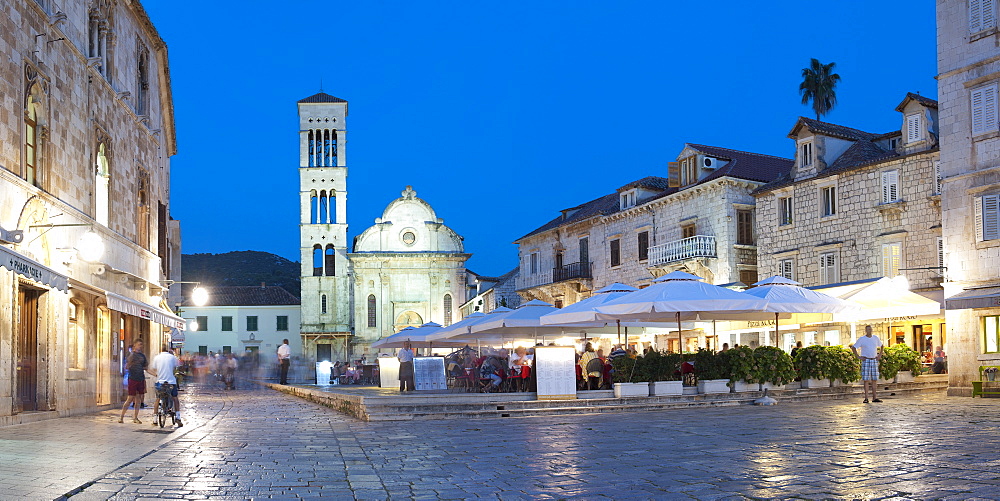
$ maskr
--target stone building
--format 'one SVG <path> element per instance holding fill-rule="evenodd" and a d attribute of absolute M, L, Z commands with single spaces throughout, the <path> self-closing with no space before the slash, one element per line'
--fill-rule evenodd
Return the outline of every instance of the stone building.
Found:
<path fill-rule="evenodd" d="M 909 93 L 895 109 L 900 113 L 900 129 L 878 134 L 801 117 L 787 136 L 795 142 L 796 154 L 795 165 L 788 175 L 756 190 L 759 270 L 763 276 L 781 275 L 825 292 L 852 293 L 858 288 L 846 288 L 845 284 L 874 284 L 878 278 L 906 277 L 899 289 L 899 304 L 908 303 L 898 314 L 888 315 L 880 308 L 866 309 L 881 317 L 862 316 L 859 320 L 874 324 L 877 333 L 891 345 L 902 341 L 921 352 L 930 352 L 933 344 L 943 342 L 941 252 L 941 227 L 938 137 L 938 104 L 935 100 Z M 797 340 L 806 345 L 827 341 L 833 344 L 847 344 L 854 333 L 844 322 L 786 329 L 782 346 L 788 349 Z M 923 303 L 921 315 L 915 315 L 911 303 Z M 928 298 L 913 297 L 907 289 Z"/>
<path fill-rule="evenodd" d="M 499 277 L 491 277 L 479 275 L 469 271 L 472 276 L 468 281 L 473 287 L 469 294 L 473 297 L 460 307 L 461 318 L 463 318 L 475 312 L 489 313 L 499 307 L 516 308 L 521 304 L 521 298 L 516 291 L 516 284 L 520 268 L 516 267 L 510 271 Z"/>
<path fill-rule="evenodd" d="M 654 278 L 676 270 L 683 270 L 702 277 L 714 285 L 757 281 L 756 242 L 754 232 L 754 190 L 788 171 L 793 161 L 784 158 L 697 144 L 686 144 L 674 162 L 669 163 L 669 177 L 647 177 L 618 188 L 615 192 L 562 211 L 561 215 L 515 241 L 519 247 L 520 269 L 516 291 L 527 300 L 539 299 L 561 307 L 585 299 L 595 290 L 615 282 L 641 287 L 648 286 Z"/>
<path fill-rule="evenodd" d="M 321 92 L 298 102 L 300 141 L 300 246 L 302 260 L 301 329 L 304 355 L 309 359 L 331 350 L 338 360 L 359 358 L 369 354 L 370 344 L 405 327 L 433 321 L 446 326 L 458 318 L 458 307 L 468 300 L 465 262 L 471 255 L 465 253 L 461 236 L 445 225 L 427 202 L 417 197 L 413 188 L 408 185 L 399 198 L 389 204 L 380 218 L 348 245 L 347 200 L 346 123 L 348 104 L 345 100 Z"/>
<path fill-rule="evenodd" d="M 947 279 L 945 283 L 947 329 L 948 333 L 949 395 L 971 395 L 971 380 L 979 380 L 978 367 L 982 365 L 1000 365 L 1000 219 L 1000 135 L 997 106 L 1000 83 L 1000 49 L 997 44 L 997 2 L 973 0 L 965 1 L 937 0 L 938 92 L 941 104 L 942 231 Z"/>
<path fill-rule="evenodd" d="M 166 47 L 139 2 L 107 0 L 3 0 L 0 21 L 0 50 L 7 56 L 0 66 L 0 197 L 0 355 L 0 424 L 14 423 L 35 412 L 62 415 L 90 412 L 118 404 L 124 399 L 121 372 L 127 345 L 136 340 L 144 341 L 148 351 L 168 339 L 169 327 L 183 328 L 183 320 L 167 311 L 163 300 L 170 279 L 179 277 L 179 223 L 169 217 L 170 156 L 177 152 Z"/>

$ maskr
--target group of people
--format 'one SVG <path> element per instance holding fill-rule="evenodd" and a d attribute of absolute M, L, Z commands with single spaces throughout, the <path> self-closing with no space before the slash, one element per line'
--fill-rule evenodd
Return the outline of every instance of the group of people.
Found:
<path fill-rule="evenodd" d="M 127 390 L 128 396 L 123 405 L 118 422 L 123 423 L 126 412 L 131 404 L 134 410 L 132 423 L 143 424 L 138 415 L 147 390 L 145 378 L 146 372 L 155 377 L 155 386 L 158 391 L 165 391 L 171 395 L 175 418 L 174 423 L 179 427 L 183 426 L 180 416 L 180 403 L 178 398 L 178 386 L 176 376 L 176 372 L 181 363 L 180 359 L 174 355 L 173 350 L 169 345 L 163 345 L 161 352 L 153 358 L 151 364 L 143 352 L 143 341 L 137 341 L 132 344 L 126 360 L 125 367 L 128 383 Z M 155 416 L 158 413 L 160 402 L 157 397 L 153 412 Z"/>

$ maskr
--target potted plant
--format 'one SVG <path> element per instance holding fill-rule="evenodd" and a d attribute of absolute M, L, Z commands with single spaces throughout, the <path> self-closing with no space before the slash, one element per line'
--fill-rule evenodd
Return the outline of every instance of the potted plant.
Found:
<path fill-rule="evenodd" d="M 747 346 L 741 346 L 730 349 L 726 351 L 728 361 L 730 381 L 729 384 L 734 392 L 757 391 L 759 387 L 759 382 L 756 378 L 756 370 L 753 355 L 753 349 Z"/>
<path fill-rule="evenodd" d="M 883 379 L 892 380 L 897 383 L 908 382 L 912 382 L 914 377 L 920 374 L 922 369 L 921 355 L 905 344 L 900 343 L 883 350 L 883 357 L 880 363 L 880 372 Z M 883 364 L 886 368 L 883 373 Z M 906 374 L 907 370 L 911 374 Z"/>
<path fill-rule="evenodd" d="M 619 356 L 612 360 L 614 388 L 614 394 L 616 398 L 648 396 L 648 384 L 639 370 L 638 364 L 639 358 L 634 359 L 628 356 Z"/>
<path fill-rule="evenodd" d="M 831 386 L 838 386 L 842 384 L 848 384 L 860 380 L 861 376 L 860 371 L 860 363 L 856 356 L 849 350 L 840 345 L 825 347 L 828 357 L 828 367 L 829 371 L 828 376 L 831 381 Z"/>
<path fill-rule="evenodd" d="M 694 355 L 693 360 L 695 373 L 697 377 L 698 392 L 701 394 L 724 393 L 731 392 L 728 386 L 729 380 L 729 371 L 725 363 L 726 356 L 717 354 L 710 350 L 700 349 Z"/>
<path fill-rule="evenodd" d="M 767 388 L 774 389 L 783 389 L 785 384 L 793 380 L 796 374 L 792 360 L 789 354 L 780 348 L 771 346 L 760 346 L 754 350 L 754 359 L 757 372 L 756 380 L 760 381 L 762 391 Z"/>
<path fill-rule="evenodd" d="M 644 362 L 648 358 L 647 371 L 649 383 L 649 396 L 678 396 L 683 394 L 683 384 L 680 378 L 679 366 L 681 362 L 681 355 L 679 354 L 651 351 L 643 357 Z"/>
<path fill-rule="evenodd" d="M 830 355 L 824 347 L 818 345 L 814 345 L 799 349 L 796 353 L 793 362 L 801 380 L 802 388 L 817 388 L 830 386 Z"/>

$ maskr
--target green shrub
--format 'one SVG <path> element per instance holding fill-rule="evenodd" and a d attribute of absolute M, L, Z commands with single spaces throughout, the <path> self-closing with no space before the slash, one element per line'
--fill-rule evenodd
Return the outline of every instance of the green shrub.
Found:
<path fill-rule="evenodd" d="M 814 345 L 798 349 L 793 361 L 795 368 L 801 379 L 825 379 L 830 377 L 831 369 L 830 353 L 823 347 L 818 345 Z"/>
<path fill-rule="evenodd" d="M 699 380 L 728 379 L 729 375 L 729 370 L 725 362 L 727 357 L 721 356 L 710 350 L 701 348 L 693 355 L 694 369 Z"/>
<path fill-rule="evenodd" d="M 637 359 L 633 359 L 628 356 L 619 356 L 612 360 L 613 376 L 613 382 L 618 383 L 622 383 L 639 382 L 636 367 L 637 363 Z"/>
<path fill-rule="evenodd" d="M 753 355 L 753 349 L 747 346 L 740 346 L 726 351 L 729 369 L 729 375 L 731 383 L 737 381 L 743 380 L 749 383 L 758 383 L 757 376 L 757 371 Z"/>
<path fill-rule="evenodd" d="M 861 376 L 860 371 L 860 363 L 858 359 L 851 351 L 840 345 L 825 347 L 829 357 L 829 373 L 828 377 L 832 380 L 840 380 L 846 384 L 860 380 Z"/>
<path fill-rule="evenodd" d="M 883 356 L 879 363 L 879 371 L 883 379 L 893 379 L 901 371 L 909 370 L 915 375 L 919 375 L 922 371 L 921 355 L 905 344 L 899 343 L 883 350 Z"/>
<path fill-rule="evenodd" d="M 756 369 L 756 380 L 762 383 L 769 382 L 772 384 L 780 386 L 794 380 L 796 374 L 793 362 L 789 354 L 779 348 L 771 346 L 760 346 L 754 350 L 754 361 Z"/>

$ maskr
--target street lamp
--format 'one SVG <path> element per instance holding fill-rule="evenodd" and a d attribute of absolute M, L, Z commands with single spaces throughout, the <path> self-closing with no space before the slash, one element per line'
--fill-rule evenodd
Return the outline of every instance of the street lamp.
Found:
<path fill-rule="evenodd" d="M 93 225 L 88 223 L 75 223 L 71 224 L 51 224 L 33 225 L 29 226 L 30 229 L 41 228 L 45 228 L 45 230 L 35 237 L 32 242 L 46 233 L 53 228 L 62 227 L 73 227 L 86 226 L 90 228 L 79 239 L 75 249 L 78 256 L 83 260 L 89 262 L 99 262 L 104 254 L 105 248 L 103 240 L 93 229 Z"/>

